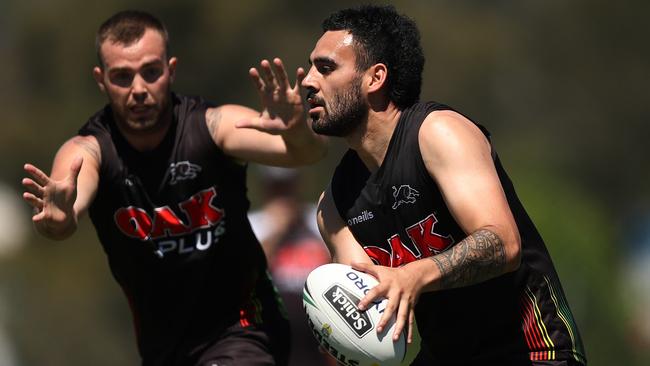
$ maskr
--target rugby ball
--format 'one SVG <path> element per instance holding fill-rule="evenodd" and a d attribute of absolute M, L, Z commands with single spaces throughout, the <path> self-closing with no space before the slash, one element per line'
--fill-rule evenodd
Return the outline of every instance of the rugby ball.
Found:
<path fill-rule="evenodd" d="M 329 263 L 316 268 L 308 275 L 303 291 L 303 302 L 310 328 L 321 346 L 343 365 L 356 366 L 400 365 L 406 353 L 406 343 L 405 330 L 401 333 L 398 341 L 393 342 L 392 338 L 395 322 L 395 315 L 381 333 L 377 333 L 376 327 L 388 302 L 385 298 L 375 300 L 374 305 L 365 311 L 360 311 L 357 307 L 358 303 L 372 287 L 376 286 L 378 281 L 370 275 L 353 269 L 350 266 L 336 263 Z"/>

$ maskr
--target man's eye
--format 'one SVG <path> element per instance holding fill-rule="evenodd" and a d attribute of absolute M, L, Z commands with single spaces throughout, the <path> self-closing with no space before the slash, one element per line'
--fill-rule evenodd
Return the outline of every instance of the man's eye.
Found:
<path fill-rule="evenodd" d="M 110 81 L 114 84 L 121 87 L 126 87 L 130 86 L 133 80 L 134 76 L 132 73 L 126 72 L 115 72 L 117 73 L 112 73 L 110 76 Z"/>
<path fill-rule="evenodd" d="M 151 67 L 146 69 L 141 72 L 141 74 L 142 78 L 148 83 L 153 83 L 158 80 L 158 79 L 163 73 L 163 69 L 158 67 Z"/>
<path fill-rule="evenodd" d="M 332 66 L 328 65 L 319 65 L 318 64 L 317 69 L 321 74 L 327 74 L 333 71 L 334 69 Z"/>

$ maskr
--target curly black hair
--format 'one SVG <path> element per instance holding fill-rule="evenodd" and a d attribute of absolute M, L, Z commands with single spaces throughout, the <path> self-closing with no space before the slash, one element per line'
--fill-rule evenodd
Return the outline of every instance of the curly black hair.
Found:
<path fill-rule="evenodd" d="M 399 14 L 393 6 L 383 6 L 366 5 L 358 7 L 346 9 L 335 12 L 323 21 L 322 26 L 324 32 L 331 31 L 345 30 L 352 34 L 355 47 L 356 65 L 357 70 L 362 71 L 377 63 L 383 63 L 388 67 L 387 84 L 390 100 L 394 102 L 399 109 L 403 109 L 418 101 L 421 89 L 423 68 L 425 60 L 420 43 L 420 34 L 415 22 L 406 16 Z"/>

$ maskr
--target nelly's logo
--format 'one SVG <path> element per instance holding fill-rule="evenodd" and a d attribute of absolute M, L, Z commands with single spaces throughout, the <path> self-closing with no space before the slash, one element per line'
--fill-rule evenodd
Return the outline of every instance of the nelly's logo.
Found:
<path fill-rule="evenodd" d="M 360 215 L 351 218 L 347 220 L 348 225 L 351 226 L 370 220 L 374 218 L 374 216 L 373 212 L 368 210 L 363 210 Z"/>
<path fill-rule="evenodd" d="M 395 200 L 392 206 L 392 209 L 396 209 L 402 204 L 416 203 L 416 197 L 419 197 L 419 192 L 408 185 L 400 185 L 399 188 L 392 186 L 393 192 L 393 196 Z"/>
<path fill-rule="evenodd" d="M 114 214 L 115 223 L 123 234 L 144 241 L 151 239 L 157 239 L 188 234 L 198 229 L 213 227 L 221 221 L 225 211 L 212 205 L 211 201 L 217 194 L 215 188 L 211 187 L 192 196 L 187 200 L 178 204 L 179 208 L 185 213 L 187 223 L 183 222 L 169 206 L 155 207 L 152 218 L 144 209 L 132 206 L 120 208 Z"/>
<path fill-rule="evenodd" d="M 360 339 L 372 329 L 372 324 L 370 318 L 365 312 L 361 312 L 357 307 L 359 300 L 357 297 L 342 287 L 335 284 L 326 291 L 323 295 L 327 302 L 337 313 Z"/>
<path fill-rule="evenodd" d="M 199 165 L 193 164 L 188 161 L 180 161 L 182 162 L 172 163 L 168 170 L 171 177 L 170 181 L 170 185 L 175 185 L 178 181 L 193 179 L 197 177 L 197 175 L 202 169 Z"/>

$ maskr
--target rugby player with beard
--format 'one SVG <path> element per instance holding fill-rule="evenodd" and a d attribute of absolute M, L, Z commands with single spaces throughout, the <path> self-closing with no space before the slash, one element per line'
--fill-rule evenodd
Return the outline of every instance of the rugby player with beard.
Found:
<path fill-rule="evenodd" d="M 357 304 L 360 309 L 368 308 L 377 297 L 388 297 L 388 305 L 376 328 L 381 334 L 392 316 L 397 316 L 393 339 L 397 340 L 404 328 L 410 343 L 415 318 L 421 339 L 421 348 L 412 365 L 585 365 L 586 361 L 580 336 L 545 244 L 520 202 L 484 127 L 444 104 L 419 101 L 424 60 L 416 24 L 390 6 L 364 6 L 336 12 L 323 21 L 323 33 L 310 55 L 311 67 L 304 80 L 313 130 L 319 134 L 342 137 L 349 146 L 319 202 L 318 225 L 334 261 L 349 264 L 376 277 L 380 282 Z"/>

